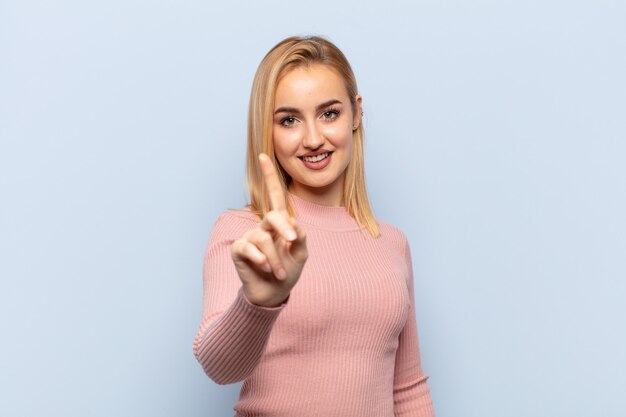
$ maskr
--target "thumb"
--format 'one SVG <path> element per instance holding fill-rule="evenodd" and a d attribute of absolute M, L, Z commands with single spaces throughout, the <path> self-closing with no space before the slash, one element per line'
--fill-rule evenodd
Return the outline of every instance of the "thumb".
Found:
<path fill-rule="evenodd" d="M 292 217 L 289 217 L 289 222 L 296 232 L 297 238 L 293 241 L 291 243 L 290 251 L 292 255 L 298 262 L 302 262 L 306 260 L 308 256 L 308 253 L 306 245 L 306 234 L 304 230 L 296 220 Z"/>

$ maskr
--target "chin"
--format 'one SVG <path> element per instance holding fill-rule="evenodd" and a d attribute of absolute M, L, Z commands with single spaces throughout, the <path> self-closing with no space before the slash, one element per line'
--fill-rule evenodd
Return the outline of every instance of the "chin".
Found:
<path fill-rule="evenodd" d="M 321 178 L 314 180 L 308 179 L 304 179 L 304 177 L 301 181 L 295 180 L 299 183 L 304 186 L 311 188 L 319 188 L 319 189 L 332 186 L 339 179 L 340 175 L 333 175 L 329 178 Z"/>

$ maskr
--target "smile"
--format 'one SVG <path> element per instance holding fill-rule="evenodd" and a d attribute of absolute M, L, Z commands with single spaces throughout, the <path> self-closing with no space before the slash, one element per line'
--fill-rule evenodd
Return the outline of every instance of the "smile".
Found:
<path fill-rule="evenodd" d="M 330 151 L 326 153 L 310 157 L 302 157 L 303 160 L 309 162 L 316 162 L 320 161 L 324 159 L 330 155 Z"/>
<path fill-rule="evenodd" d="M 331 161 L 333 152 L 326 152 L 326 153 L 318 155 L 311 157 L 298 157 L 303 162 L 304 166 L 310 169 L 315 170 L 320 170 L 326 167 Z"/>

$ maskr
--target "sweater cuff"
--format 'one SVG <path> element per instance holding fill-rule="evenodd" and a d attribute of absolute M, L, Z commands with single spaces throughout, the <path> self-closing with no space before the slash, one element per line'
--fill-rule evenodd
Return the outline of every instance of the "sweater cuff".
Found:
<path fill-rule="evenodd" d="M 290 297 L 290 293 L 288 296 L 280 305 L 272 307 L 268 307 L 257 305 L 248 300 L 243 291 L 243 287 L 239 288 L 237 296 L 238 300 L 240 298 L 244 300 L 248 305 L 254 308 L 269 311 L 282 310 L 287 304 Z"/>
<path fill-rule="evenodd" d="M 287 304 L 287 300 L 280 305 L 275 307 L 266 307 L 254 304 L 246 298 L 242 287 L 240 287 L 234 301 L 229 308 L 225 311 L 218 327 L 227 327 L 229 334 L 240 332 L 246 338 L 260 342 L 266 339 L 280 313 Z"/>

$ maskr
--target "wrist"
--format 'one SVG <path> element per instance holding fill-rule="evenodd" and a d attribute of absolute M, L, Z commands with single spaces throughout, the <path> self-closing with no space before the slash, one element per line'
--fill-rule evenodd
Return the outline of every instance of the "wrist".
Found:
<path fill-rule="evenodd" d="M 286 304 L 289 298 L 290 294 L 285 297 L 271 298 L 273 299 L 260 301 L 248 296 L 245 291 L 242 291 L 242 294 L 247 302 L 252 305 L 259 307 L 266 308 L 278 308 Z"/>

